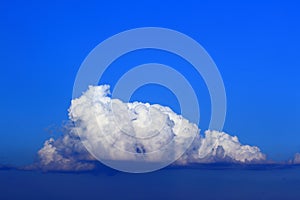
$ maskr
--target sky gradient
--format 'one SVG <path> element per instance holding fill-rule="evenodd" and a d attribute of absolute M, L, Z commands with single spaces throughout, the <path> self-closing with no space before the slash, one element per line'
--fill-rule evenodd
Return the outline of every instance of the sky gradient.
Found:
<path fill-rule="evenodd" d="M 153 1 L 125 2 L 89 2 L 79 3 L 54 1 L 50 3 L 10 1 L 1 3 L 0 9 L 1 25 L 0 39 L 1 43 L 1 69 L 0 82 L 1 86 L 0 153 L 0 163 L 25 164 L 34 161 L 37 150 L 41 148 L 45 140 L 51 136 L 51 127 L 59 127 L 62 122 L 68 119 L 67 112 L 72 96 L 72 89 L 74 80 L 81 63 L 90 51 L 100 42 L 113 35 L 128 29 L 147 26 L 163 27 L 177 30 L 192 37 L 204 47 L 216 63 L 223 78 L 227 95 L 227 115 L 224 130 L 232 135 L 237 135 L 241 142 L 257 146 L 273 160 L 285 160 L 292 157 L 295 153 L 300 151 L 300 99 L 299 84 L 300 22 L 299 4 L 292 1 L 283 3 L 279 1 L 252 1 L 248 3 L 229 1 L 222 3 L 212 1 L 196 2 Z M 210 111 L 209 95 L 201 78 L 193 74 L 187 63 L 165 52 L 153 51 L 142 51 L 127 55 L 117 60 L 106 73 L 101 82 L 113 85 L 122 72 L 133 66 L 151 61 L 163 62 L 175 68 L 186 66 L 181 72 L 186 75 L 199 92 L 201 99 L 201 117 L 200 128 L 205 130 L 208 125 Z M 177 101 L 166 89 L 154 85 L 143 87 L 134 94 L 132 100 L 168 105 L 176 111 L 179 110 Z M 120 66 L 124 66 L 123 70 L 116 71 Z"/>

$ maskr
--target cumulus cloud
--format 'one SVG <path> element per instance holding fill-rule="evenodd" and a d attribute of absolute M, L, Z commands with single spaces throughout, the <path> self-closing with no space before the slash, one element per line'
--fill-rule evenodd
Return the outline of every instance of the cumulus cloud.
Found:
<path fill-rule="evenodd" d="M 293 164 L 300 164 L 300 153 L 296 153 L 293 160 Z"/>
<path fill-rule="evenodd" d="M 188 163 L 190 162 L 195 163 L 204 163 L 225 162 L 248 163 L 260 162 L 266 159 L 266 156 L 261 152 L 259 148 L 255 146 L 243 145 L 241 144 L 236 136 L 231 136 L 223 132 L 216 131 L 212 130 L 207 130 L 203 138 L 199 137 L 195 140 L 189 151 L 183 157 L 183 162 Z"/>
<path fill-rule="evenodd" d="M 170 163 L 180 157 L 185 152 L 185 147 L 190 145 L 195 137 L 200 133 L 198 127 L 174 112 L 169 108 L 157 104 L 153 105 L 146 103 L 135 102 L 131 103 L 125 103 L 117 99 L 111 99 L 109 96 L 109 85 L 92 87 L 79 98 L 73 100 L 69 112 L 70 119 L 76 124 L 73 130 L 77 132 L 85 146 L 96 158 L 102 161 L 130 161 L 158 163 Z"/>
<path fill-rule="evenodd" d="M 39 169 L 45 171 L 82 171 L 91 170 L 95 168 L 94 157 L 90 155 L 82 144 L 79 137 L 72 131 L 70 124 L 69 123 L 66 127 L 64 134 L 55 141 L 52 137 L 44 142 L 44 146 L 38 152 L 38 162 L 33 165 L 27 167 L 27 169 Z"/>
<path fill-rule="evenodd" d="M 96 158 L 103 160 L 113 160 L 130 161 L 141 160 L 145 162 L 156 162 L 177 160 L 176 164 L 227 162 L 250 163 L 265 160 L 265 155 L 261 153 L 258 147 L 241 144 L 236 136 L 231 136 L 225 133 L 211 130 L 205 131 L 205 137 L 201 137 L 199 128 L 180 115 L 176 114 L 169 108 L 157 104 L 153 105 L 139 102 L 125 103 L 120 100 L 110 98 L 109 85 L 103 85 L 101 86 L 90 86 L 88 90 L 80 97 L 73 100 L 69 109 L 69 115 L 70 119 L 75 125 L 71 126 L 66 133 L 56 140 L 51 138 L 44 143 L 44 147 L 38 152 L 39 160 L 38 165 L 41 169 L 48 170 L 90 170 L 95 168 L 95 162 Z M 185 153 L 185 146 L 190 146 L 188 150 Z"/>

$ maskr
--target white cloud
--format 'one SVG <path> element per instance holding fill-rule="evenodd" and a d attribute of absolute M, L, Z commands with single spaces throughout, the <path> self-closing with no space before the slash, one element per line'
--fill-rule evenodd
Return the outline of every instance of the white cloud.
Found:
<path fill-rule="evenodd" d="M 39 163 L 39 167 L 51 170 L 55 169 L 60 170 L 76 169 L 81 170 L 94 168 L 96 166 L 90 162 L 96 159 L 89 154 L 83 146 L 81 142 L 98 158 L 113 160 L 129 160 L 143 159 L 143 161 L 155 162 L 165 160 L 170 160 L 181 157 L 176 163 L 180 164 L 197 163 L 232 162 L 238 162 L 242 163 L 255 162 L 265 160 L 265 155 L 260 152 L 259 148 L 247 145 L 242 145 L 239 141 L 237 137 L 233 137 L 225 133 L 216 131 L 206 131 L 203 139 L 199 134 L 199 130 L 197 126 L 181 116 L 173 112 L 170 108 L 155 104 L 151 105 L 147 103 L 133 102 L 135 103 L 124 103 L 117 99 L 111 99 L 109 96 L 109 86 L 106 85 L 102 86 L 90 86 L 88 90 L 79 98 L 73 100 L 69 110 L 69 118 L 77 125 L 71 127 L 68 132 L 55 141 L 51 139 L 45 142 L 44 146 L 38 153 L 40 159 Z M 187 152 L 181 156 L 185 149 L 192 141 L 192 144 Z M 157 153 L 151 154 L 159 149 L 164 150 Z"/>
<path fill-rule="evenodd" d="M 293 160 L 293 164 L 300 164 L 300 153 L 296 153 Z"/>
<path fill-rule="evenodd" d="M 192 153 L 188 152 L 186 158 L 187 162 L 202 163 L 227 162 L 250 163 L 256 162 L 260 162 L 266 159 L 266 156 L 261 152 L 259 148 L 255 146 L 243 145 L 241 144 L 236 136 L 231 136 L 223 132 L 207 130 L 204 138 L 199 138 L 192 147 L 193 148 Z"/>
<path fill-rule="evenodd" d="M 46 171 L 81 171 L 90 170 L 95 168 L 94 158 L 87 152 L 85 148 L 82 144 L 78 136 L 75 135 L 68 126 L 65 133 L 59 138 L 55 141 L 52 137 L 44 142 L 43 148 L 38 151 L 39 162 L 31 166 L 27 167 L 27 169 L 40 169 Z"/>

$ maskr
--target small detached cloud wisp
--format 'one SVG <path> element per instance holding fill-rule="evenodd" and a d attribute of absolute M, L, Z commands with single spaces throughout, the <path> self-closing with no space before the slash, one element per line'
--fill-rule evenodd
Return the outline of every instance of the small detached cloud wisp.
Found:
<path fill-rule="evenodd" d="M 100 86 L 90 86 L 88 90 L 80 97 L 73 100 L 69 110 L 70 123 L 66 132 L 56 140 L 51 138 L 45 142 L 43 147 L 38 152 L 38 161 L 32 167 L 46 171 L 90 171 L 96 168 L 98 161 L 86 149 L 82 142 L 86 137 L 101 144 L 93 147 L 99 147 L 96 151 L 106 151 L 105 156 L 112 160 L 126 160 L 130 161 L 133 158 L 123 154 L 116 154 L 109 149 L 114 149 L 114 145 L 122 147 L 128 151 L 132 151 L 141 154 L 145 154 L 145 159 L 150 162 L 154 159 L 163 159 L 171 153 L 163 154 L 159 157 L 155 158 L 147 157 L 147 153 L 159 148 L 171 141 L 176 141 L 171 150 L 173 156 L 180 150 L 181 146 L 187 140 L 194 139 L 188 150 L 178 159 L 172 164 L 182 166 L 193 164 L 226 162 L 247 164 L 252 163 L 262 163 L 267 159 L 257 146 L 242 145 L 236 136 L 231 136 L 226 133 L 212 130 L 206 130 L 204 138 L 199 134 L 200 130 L 197 126 L 175 113 L 169 108 L 157 104 L 153 105 L 146 103 L 135 102 L 131 103 L 125 103 L 117 99 L 113 99 L 109 97 L 109 85 L 102 85 Z M 156 132 L 154 131 L 161 131 L 159 136 L 155 141 L 151 140 L 139 139 Z M 98 134 L 110 134 L 115 139 L 113 144 L 100 138 Z M 118 134 L 124 129 L 134 134 L 135 141 L 133 142 L 127 138 L 126 134 Z M 151 126 L 145 127 L 145 123 L 149 122 L 148 115 L 144 113 L 150 110 L 152 114 L 151 119 Z M 118 125 L 110 122 L 116 121 L 117 118 Z M 299 161 L 297 156 L 294 161 Z M 112 110 L 111 104 L 115 105 Z"/>

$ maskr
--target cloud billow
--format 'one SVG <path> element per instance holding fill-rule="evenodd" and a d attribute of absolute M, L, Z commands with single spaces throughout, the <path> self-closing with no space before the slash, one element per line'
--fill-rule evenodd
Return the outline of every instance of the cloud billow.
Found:
<path fill-rule="evenodd" d="M 225 162 L 246 163 L 263 162 L 267 157 L 262 153 L 258 147 L 241 144 L 236 136 L 231 136 L 223 132 L 211 130 L 206 130 L 204 138 L 199 134 L 200 130 L 195 124 L 191 123 L 182 116 L 173 112 L 170 108 L 156 104 L 152 105 L 145 103 L 136 102 L 130 103 L 125 103 L 120 100 L 109 98 L 109 85 L 103 85 L 101 86 L 90 86 L 88 90 L 80 97 L 73 100 L 69 109 L 69 116 L 74 125 L 69 126 L 68 130 L 61 137 L 56 140 L 52 138 L 46 141 L 43 148 L 38 152 L 39 160 L 37 166 L 44 170 L 71 170 L 75 171 L 92 170 L 96 167 L 96 163 L 97 159 L 103 161 L 109 160 L 116 161 L 141 161 L 145 163 L 157 163 L 170 164 L 176 160 L 173 164 L 186 165 L 193 163 L 208 163 Z"/>

